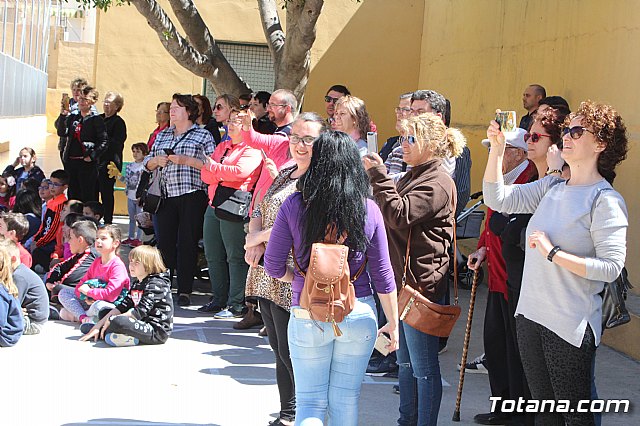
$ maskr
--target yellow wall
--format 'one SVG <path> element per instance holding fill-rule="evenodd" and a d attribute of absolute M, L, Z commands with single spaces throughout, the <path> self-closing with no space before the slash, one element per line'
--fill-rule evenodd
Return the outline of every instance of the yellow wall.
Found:
<path fill-rule="evenodd" d="M 629 212 L 628 263 L 632 282 L 639 282 L 640 268 L 633 260 L 640 256 L 640 230 L 638 225 L 640 202 L 633 188 L 640 187 L 640 158 L 637 154 L 637 142 L 640 130 L 640 112 L 637 108 L 637 95 L 640 91 L 640 82 L 637 78 L 640 56 L 634 55 L 640 36 L 640 4 L 633 1 L 605 2 L 594 0 L 534 0 L 485 0 L 472 2 L 461 0 L 426 0 L 425 4 L 419 80 L 421 88 L 432 88 L 444 94 L 452 101 L 453 125 L 461 128 L 467 137 L 473 156 L 472 190 L 480 190 L 486 155 L 480 142 L 496 107 L 525 113 L 521 103 L 522 90 L 530 83 L 539 83 L 546 87 L 548 95 L 560 95 L 566 98 L 574 109 L 585 99 L 608 103 L 617 108 L 627 125 L 631 142 L 629 158 L 619 167 L 615 185 L 625 198 Z"/>

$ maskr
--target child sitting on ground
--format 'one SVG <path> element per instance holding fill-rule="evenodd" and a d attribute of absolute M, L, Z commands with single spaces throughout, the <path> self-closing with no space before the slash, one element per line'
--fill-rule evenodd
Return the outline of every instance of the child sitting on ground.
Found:
<path fill-rule="evenodd" d="M 24 265 L 20 264 L 20 253 L 15 242 L 5 239 L 0 242 L 0 250 L 5 251 L 11 256 L 11 265 L 3 265 L 9 267 L 14 283 L 17 288 L 19 293 L 17 298 L 23 311 L 24 329 L 24 335 L 30 335 L 39 334 L 47 320 L 49 315 L 49 305 L 48 296 L 44 284 L 38 275 Z M 0 275 L 4 275 L 5 271 L 0 271 Z"/>
<path fill-rule="evenodd" d="M 96 201 L 90 201 L 85 203 L 84 202 L 84 207 L 82 212 L 84 216 L 92 217 L 100 222 L 104 216 L 104 207 L 100 202 Z"/>
<path fill-rule="evenodd" d="M 3 213 L 0 217 L 0 234 L 5 238 L 15 242 L 19 252 L 20 262 L 29 269 L 32 264 L 32 258 L 30 253 L 24 248 L 20 242 L 29 230 L 29 223 L 24 215 L 20 213 Z"/>
<path fill-rule="evenodd" d="M 146 143 L 136 143 L 131 146 L 134 162 L 128 164 L 125 172 L 125 176 L 122 176 L 114 163 L 110 163 L 109 170 L 110 174 L 126 184 L 127 203 L 129 219 L 129 225 L 128 238 L 122 242 L 123 244 L 136 247 L 142 244 L 142 229 L 137 229 L 136 222 L 136 215 L 143 212 L 136 194 L 143 168 L 143 161 L 149 150 Z"/>
<path fill-rule="evenodd" d="M 115 308 L 108 313 L 80 339 L 81 341 L 102 338 L 111 346 L 130 346 L 140 344 L 160 344 L 166 342 L 172 330 L 173 314 L 173 305 L 169 278 L 162 260 L 160 253 L 155 247 L 142 246 L 132 249 L 129 255 L 129 270 L 134 279 L 130 293 L 122 302 L 116 304 Z"/>
<path fill-rule="evenodd" d="M 51 173 L 51 179 L 50 190 L 52 197 L 47 203 L 47 208 L 39 230 L 33 238 L 32 248 L 33 264 L 33 269 L 39 273 L 43 273 L 48 269 L 50 261 L 50 257 L 55 248 L 57 232 L 61 226 L 61 214 L 64 204 L 67 199 L 64 193 L 68 185 L 69 175 L 63 170 L 57 170 Z M 39 270 L 35 269 L 39 266 Z"/>
<path fill-rule="evenodd" d="M 68 227 L 65 231 L 65 225 L 67 217 L 71 214 L 83 216 L 84 203 L 78 200 L 67 200 L 64 204 L 60 215 L 60 219 L 62 224 L 58 230 L 56 237 L 56 242 L 54 250 L 50 257 L 49 269 L 61 260 L 68 257 L 65 253 L 65 242 L 68 235 Z"/>
<path fill-rule="evenodd" d="M 5 250 L 0 250 L 0 347 L 9 347 L 15 345 L 23 334 L 24 322 L 21 308 L 17 298 L 19 294 L 18 290 L 13 281 L 10 264 L 11 260 L 9 253 Z"/>
<path fill-rule="evenodd" d="M 73 322 L 93 322 L 98 313 L 103 309 L 112 309 L 115 302 L 121 300 L 128 292 L 130 285 L 130 281 L 124 264 L 117 254 L 121 239 L 120 229 L 115 225 L 106 225 L 98 230 L 95 245 L 97 252 L 102 256 L 92 263 L 85 275 L 81 280 L 82 284 L 73 289 L 63 287 L 58 294 L 59 300 L 63 307 L 60 312 L 61 319 Z"/>

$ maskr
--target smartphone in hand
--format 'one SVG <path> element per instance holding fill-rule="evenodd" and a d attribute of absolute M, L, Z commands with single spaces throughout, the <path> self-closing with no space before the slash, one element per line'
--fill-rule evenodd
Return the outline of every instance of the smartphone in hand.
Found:
<path fill-rule="evenodd" d="M 368 152 L 371 153 L 378 153 L 377 133 L 375 132 L 367 132 L 367 144 Z"/>
<path fill-rule="evenodd" d="M 164 151 L 166 155 L 175 155 L 175 151 L 174 153 L 173 149 L 168 148 L 164 148 L 163 151 Z"/>
<path fill-rule="evenodd" d="M 391 342 L 389 338 L 383 333 L 380 333 L 375 341 L 374 348 L 384 356 L 388 355 L 390 351 L 389 350 L 386 346 L 388 346 Z"/>
<path fill-rule="evenodd" d="M 262 156 L 263 160 L 267 161 L 268 157 L 265 151 L 263 150 L 265 149 L 260 149 Z"/>

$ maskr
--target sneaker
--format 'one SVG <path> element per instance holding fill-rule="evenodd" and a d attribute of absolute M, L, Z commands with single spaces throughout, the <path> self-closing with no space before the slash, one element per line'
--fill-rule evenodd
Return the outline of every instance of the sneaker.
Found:
<path fill-rule="evenodd" d="M 177 303 L 178 305 L 182 307 L 185 307 L 190 305 L 191 304 L 190 297 L 188 294 L 181 294 L 178 296 Z"/>
<path fill-rule="evenodd" d="M 197 311 L 202 312 L 209 313 L 209 312 L 213 313 L 217 313 L 223 310 L 223 308 L 215 303 L 212 299 L 211 301 L 197 309 Z"/>
<path fill-rule="evenodd" d="M 130 346 L 134 346 L 139 344 L 139 340 L 136 338 L 127 335 L 114 333 L 109 333 L 105 335 L 105 342 L 111 346 L 118 347 Z"/>
<path fill-rule="evenodd" d="M 134 248 L 139 246 L 142 245 L 142 241 L 138 240 L 139 239 L 134 239 L 130 241 L 129 245 Z"/>
<path fill-rule="evenodd" d="M 80 330 L 83 335 L 85 335 L 89 333 L 92 328 L 96 325 L 94 322 L 88 321 L 90 322 L 85 322 L 80 325 Z"/>
<path fill-rule="evenodd" d="M 494 413 L 485 413 L 474 416 L 475 423 L 486 425 L 507 425 L 511 424 L 510 419 L 512 418 L 507 414 L 498 412 Z"/>
<path fill-rule="evenodd" d="M 133 240 L 129 238 L 126 239 L 120 243 L 123 245 L 130 245 Z"/>
<path fill-rule="evenodd" d="M 392 391 L 394 394 L 398 394 L 399 396 L 400 392 L 399 385 L 393 385 L 393 387 Z"/>
<path fill-rule="evenodd" d="M 488 370 L 485 364 L 486 361 L 485 354 L 482 355 L 474 359 L 473 361 L 466 363 L 465 368 L 465 373 L 478 374 L 488 374 Z M 459 363 L 457 366 L 458 372 L 461 368 L 461 365 Z"/>
<path fill-rule="evenodd" d="M 246 312 L 246 310 L 237 310 L 232 307 L 229 307 L 215 314 L 214 317 L 216 319 L 224 319 L 239 318 L 243 317 Z"/>
<path fill-rule="evenodd" d="M 259 336 L 263 337 L 267 337 L 267 331 L 266 326 L 263 326 L 258 333 Z"/>
<path fill-rule="evenodd" d="M 381 374 L 388 373 L 394 370 L 398 370 L 398 366 L 393 356 L 386 356 L 386 357 L 371 359 L 367 367 L 366 373 L 371 374 Z"/>
<path fill-rule="evenodd" d="M 51 320 L 60 320 L 60 314 L 57 308 L 53 306 L 50 305 L 49 308 L 49 315 L 48 319 Z"/>

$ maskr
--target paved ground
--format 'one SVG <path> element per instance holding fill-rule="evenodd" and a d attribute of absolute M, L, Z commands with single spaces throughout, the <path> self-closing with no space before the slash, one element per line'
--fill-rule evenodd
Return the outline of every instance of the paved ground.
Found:
<path fill-rule="evenodd" d="M 164 345 L 123 348 L 112 348 L 100 343 L 79 342 L 80 332 L 75 326 L 56 321 L 48 323 L 40 336 L 23 336 L 17 347 L 0 349 L 0 426 L 94 425 L 222 425 L 226 426 L 265 425 L 275 417 L 279 406 L 273 355 L 266 339 L 258 336 L 257 330 L 236 331 L 231 328 L 234 321 L 214 320 L 211 316 L 197 313 L 196 308 L 207 301 L 206 284 L 199 282 L 192 308 L 176 308 L 175 329 L 171 339 Z M 632 408 L 640 400 L 639 363 L 607 347 L 600 347 L 597 353 L 597 383 L 601 399 L 631 399 L 632 411 L 628 414 L 604 416 L 603 425 L 640 425 L 640 414 Z M 392 393 L 393 379 L 367 377 L 361 389 L 360 425 L 396 425 L 399 396 Z M 462 315 L 449 341 L 449 350 L 440 356 L 444 388 L 439 424 L 451 424 L 459 374 L 455 367 L 460 359 L 470 291 L 461 290 Z M 470 374 L 465 377 L 465 386 L 462 400 L 461 425 L 473 424 L 474 414 L 489 411 L 489 385 L 487 375 Z M 482 352 L 482 328 L 486 291 L 483 286 L 478 293 L 469 356 L 474 357 Z"/>

